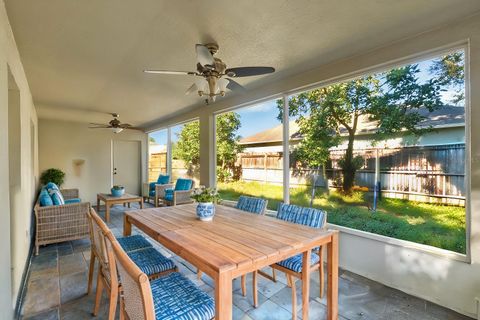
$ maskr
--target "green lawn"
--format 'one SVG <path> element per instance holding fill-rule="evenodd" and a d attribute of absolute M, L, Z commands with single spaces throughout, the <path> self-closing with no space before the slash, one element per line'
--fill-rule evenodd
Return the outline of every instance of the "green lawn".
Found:
<path fill-rule="evenodd" d="M 465 254 L 466 248 L 465 221 L 465 208 L 459 207 L 438 205 L 395 199 L 384 198 L 379 202 L 377 211 L 373 212 L 368 209 L 368 205 L 372 202 L 370 193 L 357 192 L 351 197 L 346 197 L 336 192 L 332 192 L 328 195 L 318 192 L 314 200 L 314 206 L 326 210 L 328 214 L 328 222 L 339 225 L 387 236 L 433 246 Z M 269 200 L 268 209 L 277 210 L 278 203 L 282 201 L 283 194 L 282 186 L 276 185 L 251 182 L 235 182 L 231 183 L 218 183 L 218 189 L 223 200 L 236 200 L 241 194 L 265 198 Z M 306 187 L 290 188 L 290 203 L 309 207 L 311 189 Z"/>

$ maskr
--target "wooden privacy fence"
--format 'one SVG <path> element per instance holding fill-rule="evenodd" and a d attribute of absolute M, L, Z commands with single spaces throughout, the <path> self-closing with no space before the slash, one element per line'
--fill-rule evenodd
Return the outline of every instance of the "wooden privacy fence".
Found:
<path fill-rule="evenodd" d="M 380 165 L 380 179 L 383 196 L 407 199 L 411 200 L 459 205 L 463 206 L 465 202 L 465 144 L 452 144 L 448 145 L 376 149 L 363 149 L 354 151 L 355 155 L 361 155 L 364 159 L 364 165 L 356 174 L 355 184 L 373 190 L 375 182 L 375 160 L 378 154 Z M 242 180 L 257 181 L 272 183 L 282 183 L 282 153 L 244 153 L 239 155 L 238 160 L 242 167 Z M 327 167 L 327 177 L 329 178 L 331 187 L 336 187 L 343 174 L 337 162 L 344 154 L 346 150 L 333 150 L 331 154 L 331 162 Z M 311 175 L 319 170 L 304 169 L 293 166 L 290 171 L 292 185 L 306 185 L 311 183 Z"/>
<path fill-rule="evenodd" d="M 160 173 L 165 174 L 167 171 L 167 152 L 161 152 L 159 153 L 151 153 L 149 157 L 148 176 L 149 182 L 153 182 L 157 180 Z M 194 172 L 189 172 L 189 171 L 182 160 L 177 160 L 173 159 L 172 162 L 172 175 L 171 180 L 174 181 L 180 177 L 189 177 L 195 180 L 196 184 L 199 185 L 199 174 L 198 170 L 194 170 Z"/>

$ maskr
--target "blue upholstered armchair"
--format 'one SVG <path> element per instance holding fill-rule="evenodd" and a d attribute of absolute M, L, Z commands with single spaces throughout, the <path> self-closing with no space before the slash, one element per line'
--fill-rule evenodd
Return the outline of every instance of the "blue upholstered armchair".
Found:
<path fill-rule="evenodd" d="M 193 201 L 191 198 L 195 182 L 191 179 L 178 178 L 175 185 L 172 184 L 165 188 L 163 197 L 161 199 L 165 204 L 170 206 L 174 206 L 178 204 L 192 203 Z"/>
<path fill-rule="evenodd" d="M 167 175 L 160 174 L 156 182 L 146 183 L 144 184 L 143 189 L 143 196 L 146 201 L 150 201 L 150 199 L 154 199 L 154 203 L 156 207 L 157 207 L 159 203 L 159 199 L 163 198 L 164 194 L 164 189 L 169 186 L 170 181 L 170 177 L 171 176 Z"/>

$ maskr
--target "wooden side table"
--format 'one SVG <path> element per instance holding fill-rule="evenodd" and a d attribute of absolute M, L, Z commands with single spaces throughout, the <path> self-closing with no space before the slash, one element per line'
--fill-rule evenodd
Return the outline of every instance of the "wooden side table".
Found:
<path fill-rule="evenodd" d="M 110 221 L 110 207 L 116 204 L 124 204 L 122 205 L 128 204 L 128 207 L 130 207 L 130 203 L 138 202 L 142 210 L 143 208 L 143 200 L 141 196 L 126 193 L 119 197 L 115 197 L 110 194 L 102 193 L 97 193 L 97 211 L 100 207 L 100 201 L 103 201 L 105 204 L 105 221 L 108 222 Z"/>

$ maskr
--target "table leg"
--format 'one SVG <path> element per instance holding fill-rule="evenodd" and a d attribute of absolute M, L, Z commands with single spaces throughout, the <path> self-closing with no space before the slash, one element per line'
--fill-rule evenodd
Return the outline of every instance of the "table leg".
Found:
<path fill-rule="evenodd" d="M 310 285 L 311 253 L 311 249 L 303 253 L 302 270 L 302 319 L 309 319 L 309 295 Z M 295 286 L 295 283 L 293 282 L 292 286 Z"/>
<path fill-rule="evenodd" d="M 332 233 L 332 240 L 328 243 L 327 248 L 327 267 L 328 277 L 327 300 L 327 320 L 338 320 L 338 232 Z"/>
<path fill-rule="evenodd" d="M 105 203 L 105 221 L 108 223 L 110 220 L 110 203 L 106 202 Z"/>
<path fill-rule="evenodd" d="M 131 203 L 129 201 L 127 204 L 128 208 L 131 208 Z"/>
<path fill-rule="evenodd" d="M 140 207 L 142 210 L 144 206 L 143 205 L 143 201 L 138 202 L 140 203 Z"/>
<path fill-rule="evenodd" d="M 218 275 L 217 279 L 215 279 L 215 303 L 216 311 L 215 320 L 232 320 L 232 278 L 230 272 L 223 272 Z"/>
<path fill-rule="evenodd" d="M 97 195 L 97 209 L 96 207 L 98 213 L 100 210 L 100 199 Z"/>
<path fill-rule="evenodd" d="M 123 235 L 126 236 L 130 236 L 132 231 L 132 226 L 127 216 L 125 214 L 124 217 L 124 230 Z"/>

